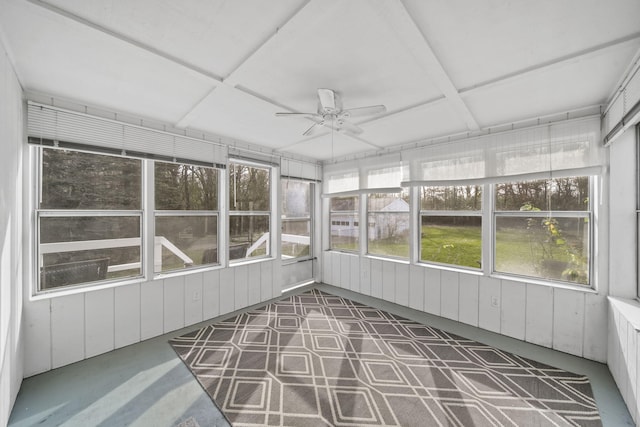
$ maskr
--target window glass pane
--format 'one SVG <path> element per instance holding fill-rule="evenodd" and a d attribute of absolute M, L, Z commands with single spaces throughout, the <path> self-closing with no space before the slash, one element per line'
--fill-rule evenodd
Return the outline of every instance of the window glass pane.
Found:
<path fill-rule="evenodd" d="M 229 254 L 230 260 L 270 255 L 269 238 L 269 215 L 230 215 L 229 219 L 230 227 L 229 231 L 230 235 Z"/>
<path fill-rule="evenodd" d="M 40 273 L 40 290 L 110 279 L 119 278 L 136 277 L 141 275 L 141 240 L 139 216 L 120 216 L 116 217 L 98 216 L 84 216 L 80 217 L 41 217 L 39 221 L 40 227 L 40 252 L 41 256 Z"/>
<path fill-rule="evenodd" d="M 569 177 L 565 178 L 557 178 L 550 180 L 541 180 L 517 182 L 499 184 L 495 185 L 495 202 L 497 211 L 587 211 L 591 208 L 589 203 L 590 185 L 589 177 Z"/>
<path fill-rule="evenodd" d="M 496 242 L 495 271 L 582 284 L 589 284 L 589 227 L 588 218 L 584 217 L 574 218 L 551 218 L 541 215 L 528 218 L 496 216 Z"/>
<path fill-rule="evenodd" d="M 154 268 L 155 272 L 162 272 L 201 265 L 218 263 L 217 230 L 217 215 L 199 216 L 156 216 L 155 221 L 155 246 L 154 250 L 156 255 Z M 160 250 L 161 257 L 157 257 Z"/>
<path fill-rule="evenodd" d="M 471 185 L 469 186 L 452 186 L 438 187 L 430 186 L 422 187 L 421 192 L 421 209 L 426 210 L 482 210 L 482 186 Z"/>
<path fill-rule="evenodd" d="M 100 209 L 121 210 L 141 210 L 141 160 L 106 155 L 54 149 L 42 148 L 42 194 L 40 209 L 65 209 L 88 210 Z"/>
<path fill-rule="evenodd" d="M 482 235 L 481 230 L 482 218 L 478 216 L 430 216 L 422 215 L 420 260 L 475 268 L 481 268 L 481 257 Z"/>
<path fill-rule="evenodd" d="M 353 196 L 351 197 L 338 197 L 330 199 L 330 249 L 356 251 L 359 249 L 359 222 L 358 218 L 359 196 Z"/>
<path fill-rule="evenodd" d="M 229 207 L 230 211 L 270 211 L 270 169 L 235 163 L 229 163 L 229 170 L 230 175 L 229 190 L 230 197 Z"/>
<path fill-rule="evenodd" d="M 213 168 L 174 163 L 154 162 L 155 190 L 155 207 L 159 210 L 218 210 L 218 170 Z"/>
<path fill-rule="evenodd" d="M 310 182 L 282 179 L 282 186 L 283 208 L 282 214 L 284 218 L 305 218 L 310 216 Z"/>
<path fill-rule="evenodd" d="M 368 253 L 372 254 L 399 257 L 408 257 L 409 253 L 409 211 L 408 194 L 405 192 L 401 193 L 378 193 L 370 194 L 367 199 L 368 210 L 367 215 L 367 225 Z"/>
<path fill-rule="evenodd" d="M 282 255 L 283 259 L 302 257 L 306 257 L 310 255 L 310 237 L 311 221 L 307 219 L 294 219 L 292 220 L 283 220 L 282 225 Z"/>

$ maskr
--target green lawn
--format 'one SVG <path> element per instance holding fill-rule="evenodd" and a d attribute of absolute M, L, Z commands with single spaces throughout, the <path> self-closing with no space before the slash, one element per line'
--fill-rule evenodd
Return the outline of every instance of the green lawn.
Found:
<path fill-rule="evenodd" d="M 421 260 L 454 265 L 476 268 L 481 268 L 481 228 L 476 226 L 430 226 L 422 226 L 421 253 Z"/>

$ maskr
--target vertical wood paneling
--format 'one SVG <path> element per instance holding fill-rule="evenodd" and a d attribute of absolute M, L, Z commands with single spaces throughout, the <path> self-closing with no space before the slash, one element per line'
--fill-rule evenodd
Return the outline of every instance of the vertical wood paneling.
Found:
<path fill-rule="evenodd" d="M 184 299 L 185 303 L 184 307 L 184 322 L 185 326 L 194 324 L 203 321 L 203 273 L 195 273 L 185 276 L 184 295 Z"/>
<path fill-rule="evenodd" d="M 474 275 L 461 273 L 459 276 L 459 320 L 460 322 L 474 326 L 478 326 L 478 276 Z"/>
<path fill-rule="evenodd" d="M 526 292 L 526 284 L 507 280 L 503 280 L 501 284 L 501 333 L 508 336 L 522 340 L 525 340 Z"/>
<path fill-rule="evenodd" d="M 84 294 L 76 294 L 51 299 L 51 305 L 52 369 L 82 360 L 85 356 L 85 344 L 84 340 L 85 332 L 85 315 Z"/>
<path fill-rule="evenodd" d="M 546 347 L 552 347 L 553 339 L 553 317 L 554 307 L 553 288 L 549 286 L 544 286 L 531 284 L 527 284 L 526 287 L 526 310 L 525 337 L 526 341 Z"/>
<path fill-rule="evenodd" d="M 164 279 L 164 331 L 165 333 L 179 329 L 185 326 L 185 303 L 184 299 L 185 291 L 185 276 L 177 276 Z"/>
<path fill-rule="evenodd" d="M 141 305 L 140 284 L 135 284 L 131 285 L 116 287 L 114 295 L 114 342 L 115 348 L 123 347 L 140 341 L 140 309 Z"/>
<path fill-rule="evenodd" d="M 554 290 L 554 319 L 553 348 L 562 351 L 582 357 L 584 314 L 584 294 L 581 292 L 558 288 Z"/>
<path fill-rule="evenodd" d="M 603 296 L 592 294 L 585 294 L 585 307 L 584 322 L 585 326 L 583 356 L 589 359 L 601 362 L 606 362 L 607 330 L 607 299 Z"/>
<path fill-rule="evenodd" d="M 396 289 L 395 302 L 400 305 L 407 306 L 409 305 L 409 264 L 399 263 L 396 266 Z"/>
<path fill-rule="evenodd" d="M 382 261 L 382 295 L 383 299 L 391 302 L 395 301 L 395 286 L 396 272 L 395 268 L 397 263 L 386 261 Z"/>
<path fill-rule="evenodd" d="M 203 273 L 203 319 L 212 319 L 220 314 L 220 270 L 214 270 L 212 271 L 207 271 Z"/>
<path fill-rule="evenodd" d="M 277 297 L 282 294 L 282 286 L 281 281 L 282 273 L 281 262 L 277 261 L 272 261 L 264 262 L 271 265 L 271 269 L 272 273 L 271 278 L 271 296 L 267 298 L 261 294 L 262 299 L 264 300 Z"/>
<path fill-rule="evenodd" d="M 85 293 L 85 357 L 89 358 L 115 349 L 114 332 L 115 328 L 114 321 L 114 288 L 93 291 Z"/>
<path fill-rule="evenodd" d="M 24 306 L 23 320 L 24 324 L 23 328 L 24 338 L 24 375 L 26 377 L 50 370 L 52 368 L 51 353 L 51 308 L 50 304 L 51 300 L 41 300 L 39 301 L 31 301 Z"/>
<path fill-rule="evenodd" d="M 409 307 L 414 309 L 424 311 L 424 290 L 425 286 L 424 271 L 425 270 L 422 266 L 411 265 L 409 271 Z"/>
<path fill-rule="evenodd" d="M 500 280 L 488 277 L 481 277 L 479 281 L 479 327 L 488 330 L 499 333 L 501 324 L 500 318 L 501 312 L 500 308 L 501 300 L 501 287 Z M 497 299 L 498 305 L 497 307 L 492 305 L 492 299 Z"/>
<path fill-rule="evenodd" d="M 356 292 L 360 292 L 360 256 L 353 256 L 349 258 L 351 263 L 350 268 L 350 278 L 349 287 L 352 291 Z"/>
<path fill-rule="evenodd" d="M 382 261 L 375 259 L 371 259 L 370 262 L 371 269 L 370 273 L 371 279 L 371 295 L 378 298 L 382 298 L 383 289 L 382 270 Z"/>
<path fill-rule="evenodd" d="M 350 255 L 342 254 L 340 257 L 340 277 L 338 282 L 340 287 L 348 289 L 351 287 L 350 283 L 351 275 L 350 271 L 351 263 L 351 259 L 356 257 Z"/>
<path fill-rule="evenodd" d="M 164 332 L 164 316 L 163 312 L 164 302 L 164 281 L 162 280 L 141 283 L 141 298 L 140 317 L 141 339 L 146 339 L 160 335 Z"/>
<path fill-rule="evenodd" d="M 233 268 L 235 271 L 235 284 L 234 291 L 235 289 L 234 309 L 237 310 L 246 307 L 248 304 L 248 265 L 241 265 Z"/>
<path fill-rule="evenodd" d="M 335 252 L 332 255 L 332 268 L 331 272 L 332 276 L 331 281 L 332 285 L 339 287 L 341 287 L 341 269 L 343 253 Z"/>
<path fill-rule="evenodd" d="M 441 316 L 457 321 L 459 317 L 459 274 L 455 272 L 445 270 L 441 272 L 440 288 L 441 298 L 440 304 L 441 310 Z"/>
<path fill-rule="evenodd" d="M 620 354 L 619 367 L 620 367 L 618 387 L 625 401 L 627 400 L 627 396 L 629 385 L 629 378 L 627 374 L 628 366 L 628 329 L 629 325 L 626 316 L 619 316 L 618 329 L 618 333 L 620 341 Z"/>
<path fill-rule="evenodd" d="M 259 303 L 261 300 L 261 263 L 249 264 L 248 277 L 248 305 L 253 305 Z"/>
<path fill-rule="evenodd" d="M 371 295 L 371 260 L 363 256 L 360 260 L 360 292 L 366 295 Z"/>
<path fill-rule="evenodd" d="M 273 262 L 266 262 L 260 263 L 261 273 L 261 302 L 272 298 L 277 296 L 273 294 Z"/>
<path fill-rule="evenodd" d="M 441 291 L 441 273 L 439 269 L 427 268 L 425 271 L 425 283 L 424 306 L 424 311 L 436 315 L 440 315 Z"/>
<path fill-rule="evenodd" d="M 636 392 L 636 396 L 639 396 L 635 402 L 635 406 L 631 410 L 632 414 L 636 414 L 635 415 L 634 421 L 638 424 L 640 420 L 640 376 L 637 372 L 640 372 L 640 339 L 639 332 L 635 330 L 636 334 L 636 358 L 635 362 L 636 366 L 636 378 L 631 378 L 636 382 L 635 388 Z"/>
<path fill-rule="evenodd" d="M 637 382 L 637 365 L 638 361 L 637 348 L 637 332 L 634 327 L 630 324 L 627 331 L 628 332 L 627 339 L 627 376 L 629 379 L 628 393 L 627 406 L 635 418 L 636 409 L 638 405 Z"/>
<path fill-rule="evenodd" d="M 235 289 L 234 291 L 235 279 L 235 269 L 231 268 L 227 268 L 220 270 L 220 314 L 225 314 L 234 311 Z"/>
<path fill-rule="evenodd" d="M 328 284 L 332 284 L 332 251 L 323 251 L 323 263 L 322 267 L 323 271 L 322 277 L 323 283 Z"/>

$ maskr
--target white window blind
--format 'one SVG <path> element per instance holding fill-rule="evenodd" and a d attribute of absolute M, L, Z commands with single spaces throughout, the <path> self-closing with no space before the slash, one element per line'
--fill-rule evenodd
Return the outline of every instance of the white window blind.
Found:
<path fill-rule="evenodd" d="M 453 185 L 460 181 L 491 182 L 503 181 L 505 177 L 518 177 L 522 179 L 533 179 L 566 176 L 578 174 L 587 175 L 600 173 L 606 159 L 600 140 L 600 123 L 598 117 L 589 118 L 519 130 L 458 141 L 428 146 L 404 152 L 403 157 L 410 160 L 410 181 L 406 181 L 403 185 Z"/>
<path fill-rule="evenodd" d="M 69 111 L 29 102 L 28 107 L 28 120 L 27 129 L 30 143 L 71 148 L 99 149 L 100 151 L 137 157 L 153 158 L 162 160 L 222 167 L 227 164 L 227 149 L 225 145 L 173 134 L 118 121 L 106 119 L 76 112 Z"/>
<path fill-rule="evenodd" d="M 401 182 L 409 179 L 409 169 L 408 164 L 401 161 L 400 153 L 395 153 L 372 157 L 324 166 L 325 182 L 324 196 L 358 194 L 380 192 L 398 192 L 402 191 Z"/>
<path fill-rule="evenodd" d="M 321 168 L 319 164 L 297 160 L 283 158 L 281 159 L 280 172 L 282 177 L 287 178 L 299 178 L 314 181 L 321 181 Z"/>

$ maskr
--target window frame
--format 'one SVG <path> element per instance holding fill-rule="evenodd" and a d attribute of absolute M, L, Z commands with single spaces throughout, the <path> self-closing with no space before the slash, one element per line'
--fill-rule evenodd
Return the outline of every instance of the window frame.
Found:
<path fill-rule="evenodd" d="M 483 272 L 486 264 L 486 256 L 485 243 L 487 239 L 487 233 L 485 232 L 486 214 L 486 199 L 487 185 L 483 184 L 465 183 L 461 183 L 457 185 L 424 185 L 417 187 L 419 191 L 417 198 L 418 205 L 416 235 L 417 243 L 417 263 L 419 264 L 436 266 L 457 269 L 467 272 Z M 423 217 L 477 217 L 481 219 L 480 232 L 480 260 L 481 264 L 479 267 L 475 267 L 431 261 L 422 259 L 422 223 Z M 479 210 L 457 210 L 445 209 L 441 210 L 433 209 L 422 209 L 422 188 L 427 187 L 435 187 L 439 188 L 452 187 L 461 187 L 466 185 L 471 185 L 479 187 L 482 191 L 480 199 L 481 206 Z M 492 235 L 493 231 L 492 229 L 488 236 Z"/>
<path fill-rule="evenodd" d="M 275 194 L 274 177 L 276 176 L 273 165 L 243 158 L 231 157 L 228 160 L 226 177 L 227 191 L 224 195 L 226 198 L 226 244 L 225 251 L 229 266 L 238 265 L 244 263 L 267 259 L 273 259 L 277 251 L 274 244 L 274 234 L 273 213 Z M 231 191 L 230 187 L 232 184 L 231 173 L 234 164 L 238 164 L 254 168 L 264 169 L 268 171 L 269 195 L 269 205 L 267 211 L 248 211 L 232 210 L 230 204 Z M 268 227 L 266 242 L 266 254 L 252 257 L 245 257 L 232 259 L 230 251 L 231 233 L 231 219 L 234 217 L 255 217 L 266 216 Z"/>
<path fill-rule="evenodd" d="M 567 210 L 563 211 L 559 210 L 522 211 L 506 210 L 500 211 L 496 209 L 495 190 L 496 184 L 491 184 L 490 189 L 492 197 L 492 203 L 490 208 L 491 216 L 491 243 L 492 247 L 491 270 L 491 275 L 499 277 L 516 278 L 530 282 L 550 284 L 554 286 L 569 286 L 581 289 L 595 289 L 596 281 L 595 275 L 596 269 L 594 256 L 594 245 L 597 229 L 594 219 L 596 217 L 594 200 L 596 175 L 584 175 L 577 171 L 572 177 L 587 177 L 589 181 L 589 208 L 583 211 Z M 496 270 L 497 228 L 497 217 L 512 218 L 554 218 L 587 219 L 588 246 L 586 250 L 588 256 L 587 271 L 589 280 L 586 284 L 557 279 L 499 271 Z M 508 176 L 500 183 L 511 183 L 531 181 L 536 180 L 508 180 Z"/>
<path fill-rule="evenodd" d="M 121 157 L 131 159 L 135 158 L 96 151 L 68 148 L 59 148 L 55 146 L 35 146 L 28 148 L 32 154 L 31 159 L 33 167 L 33 178 L 36 190 L 33 194 L 33 238 L 34 246 L 32 291 L 31 296 L 59 294 L 79 289 L 100 288 L 111 286 L 117 283 L 127 283 L 138 282 L 147 278 L 146 247 L 145 243 L 146 239 L 145 214 L 146 162 L 142 159 L 137 159 L 140 163 L 140 208 L 131 210 L 119 209 L 108 210 L 102 209 L 65 209 L 41 208 L 41 203 L 43 196 L 43 153 L 44 149 L 69 151 L 101 156 Z M 43 289 L 41 279 L 41 268 L 44 267 L 42 259 L 46 252 L 40 248 L 48 243 L 41 243 L 41 219 L 46 218 L 81 218 L 84 217 L 137 217 L 139 226 L 139 241 L 140 267 L 139 274 L 121 278 L 107 278 L 95 281 L 78 283 Z M 72 246 L 76 242 L 59 242 L 63 244 L 68 243 Z"/>
<path fill-rule="evenodd" d="M 309 217 L 298 217 L 286 218 L 284 210 L 284 191 L 282 195 L 281 221 L 280 228 L 282 236 L 285 222 L 291 222 L 304 220 L 309 222 L 309 249 L 307 255 L 298 257 L 285 258 L 282 249 L 282 238 L 280 239 L 281 251 L 280 258 L 283 265 L 291 264 L 302 261 L 306 261 L 314 258 L 314 236 L 315 232 L 314 225 L 315 197 L 315 181 L 306 179 L 283 176 L 281 176 L 279 184 L 281 189 L 285 181 L 293 181 L 305 183 L 309 185 L 309 191 L 308 195 L 309 199 Z"/>

